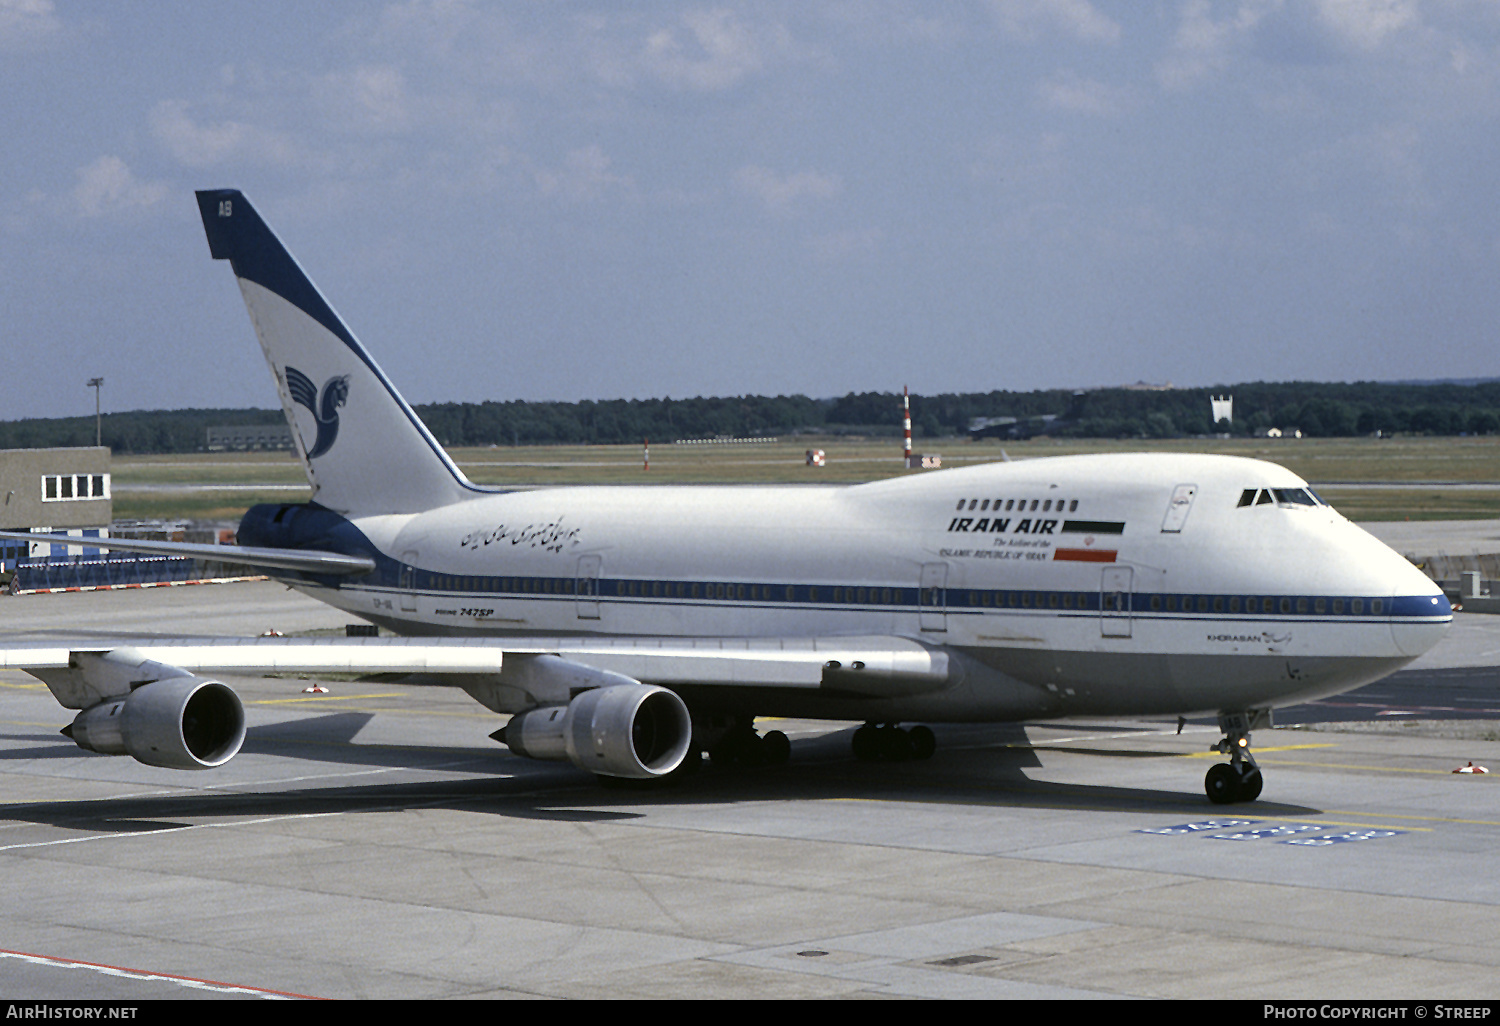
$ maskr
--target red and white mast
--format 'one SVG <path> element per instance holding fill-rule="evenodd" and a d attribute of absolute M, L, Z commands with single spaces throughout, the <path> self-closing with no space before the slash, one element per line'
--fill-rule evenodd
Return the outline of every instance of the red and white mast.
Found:
<path fill-rule="evenodd" d="M 909 468 L 912 462 L 912 445 L 911 424 L 908 387 L 903 385 L 904 465 Z"/>

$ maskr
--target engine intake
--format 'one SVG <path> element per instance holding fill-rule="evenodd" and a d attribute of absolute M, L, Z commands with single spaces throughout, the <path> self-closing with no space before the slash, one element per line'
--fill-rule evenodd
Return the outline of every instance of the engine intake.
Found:
<path fill-rule="evenodd" d="M 604 776 L 644 779 L 666 776 L 683 763 L 692 739 L 691 719 L 685 703 L 673 691 L 653 685 L 633 684 L 594 688 L 576 696 L 567 706 L 546 706 L 515 715 L 495 737 L 519 755 L 542 760 L 568 760 L 580 768 Z"/>
<path fill-rule="evenodd" d="M 141 685 L 125 696 L 111 699 L 83 711 L 63 733 L 84 749 L 105 754 L 127 754 L 148 765 L 178 769 L 209 769 L 225 764 L 239 751 L 247 732 L 242 704 L 234 691 L 221 682 L 186 674 Z"/>

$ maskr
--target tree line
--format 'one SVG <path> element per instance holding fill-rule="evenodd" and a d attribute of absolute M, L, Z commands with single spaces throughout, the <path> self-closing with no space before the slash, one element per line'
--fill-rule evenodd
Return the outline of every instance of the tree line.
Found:
<path fill-rule="evenodd" d="M 1198 389 L 1151 390 L 1119 388 L 913 395 L 911 401 L 915 437 L 963 435 L 974 418 L 1055 416 L 1048 435 L 1083 438 L 1171 438 L 1223 433 L 1247 435 L 1266 428 L 1296 429 L 1311 437 L 1344 437 L 1375 434 L 1482 435 L 1500 433 L 1500 380 L 1465 384 L 1262 382 Z M 807 434 L 895 436 L 902 431 L 901 395 L 867 391 L 824 400 L 798 395 L 558 402 L 437 403 L 415 408 L 441 443 L 447 446 L 635 443 L 647 438 L 664 444 L 683 439 Z M 194 453 L 205 448 L 208 427 L 281 423 L 280 411 L 252 409 L 111 412 L 102 418 L 101 442 L 120 454 Z M 94 445 L 95 418 L 80 417 L 0 421 L 0 449 Z M 1212 423 L 1210 395 L 1233 395 L 1233 421 Z"/>

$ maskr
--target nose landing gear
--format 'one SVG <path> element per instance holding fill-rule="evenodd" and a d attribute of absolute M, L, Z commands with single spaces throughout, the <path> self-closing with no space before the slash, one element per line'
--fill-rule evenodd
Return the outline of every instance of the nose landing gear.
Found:
<path fill-rule="evenodd" d="M 1253 801 L 1259 797 L 1263 783 L 1262 773 L 1250 751 L 1250 727 L 1271 727 L 1270 710 L 1252 710 L 1243 712 L 1219 714 L 1219 726 L 1226 736 L 1209 749 L 1230 756 L 1229 764 L 1217 764 L 1208 771 L 1205 780 L 1205 790 L 1211 802 L 1218 804 Z"/>

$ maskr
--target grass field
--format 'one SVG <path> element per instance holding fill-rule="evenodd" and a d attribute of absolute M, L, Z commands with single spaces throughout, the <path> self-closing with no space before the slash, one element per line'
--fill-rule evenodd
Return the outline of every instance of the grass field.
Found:
<path fill-rule="evenodd" d="M 918 452 L 941 453 L 945 468 L 1002 460 L 1002 451 L 1013 460 L 1079 453 L 1136 452 L 1207 452 L 1252 457 L 1279 463 L 1321 488 L 1323 498 L 1355 520 L 1477 519 L 1500 518 L 1500 438 L 1395 438 L 1391 439 L 1095 441 L 1036 440 L 999 445 L 954 438 L 922 441 L 915 446 Z M 551 446 L 453 449 L 450 454 L 471 480 L 481 485 L 530 487 L 562 484 L 785 483 L 853 483 L 911 473 L 902 469 L 899 440 L 806 438 L 767 444 L 653 445 L 649 472 L 643 468 L 641 446 Z M 113 463 L 114 512 L 117 519 L 179 518 L 233 521 L 256 502 L 303 502 L 310 496 L 299 461 L 285 453 L 223 453 L 180 456 L 116 457 Z M 807 448 L 822 448 L 828 456 L 825 468 L 807 467 L 803 456 Z"/>

